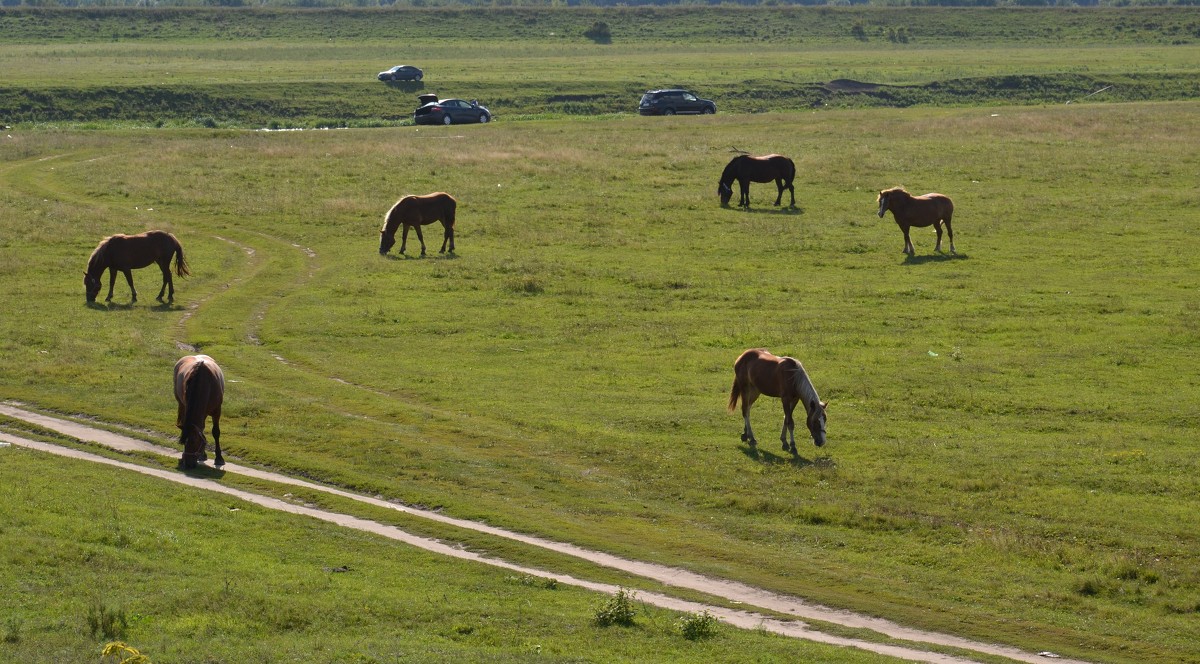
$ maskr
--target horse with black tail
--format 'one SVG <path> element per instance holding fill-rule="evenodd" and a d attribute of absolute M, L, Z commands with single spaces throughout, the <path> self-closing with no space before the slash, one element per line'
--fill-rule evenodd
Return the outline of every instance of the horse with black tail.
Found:
<path fill-rule="evenodd" d="M 219 424 L 223 399 L 224 385 L 223 371 L 210 356 L 199 354 L 184 357 L 177 361 L 174 370 L 174 393 L 178 404 L 177 425 L 180 429 L 180 442 L 183 447 L 181 463 L 185 469 L 193 469 L 208 458 L 205 451 L 207 444 L 204 431 L 206 417 L 212 416 L 212 433 L 215 445 L 215 467 L 224 466 L 224 461 L 219 438 L 220 432 Z"/>
<path fill-rule="evenodd" d="M 420 226 L 440 221 L 444 229 L 444 238 L 440 253 L 445 253 L 448 244 L 450 253 L 454 254 L 454 235 L 456 204 L 457 200 L 445 192 L 437 192 L 419 196 L 413 195 L 405 196 L 395 203 L 385 216 L 385 222 L 381 232 L 379 253 L 384 256 L 395 243 L 395 234 L 398 227 L 403 226 L 402 241 L 400 253 L 405 254 L 407 237 L 410 228 L 415 228 L 417 237 L 420 242 L 422 257 L 427 253 Z"/>
<path fill-rule="evenodd" d="M 778 194 L 774 204 L 779 207 L 785 187 L 791 194 L 791 208 L 796 206 L 793 182 L 796 171 L 794 163 L 790 158 L 775 154 L 756 157 L 743 154 L 732 159 L 725 168 L 719 180 L 718 191 L 722 206 L 728 206 L 733 193 L 732 184 L 736 179 L 740 189 L 739 207 L 750 207 L 749 186 L 751 182 L 764 183 L 773 181 L 777 184 Z"/>
<path fill-rule="evenodd" d="M 101 278 L 106 269 L 110 271 L 109 289 L 106 301 L 111 301 L 117 273 L 123 272 L 131 291 L 133 303 L 137 301 L 137 295 L 130 270 L 144 268 L 155 262 L 159 266 L 163 277 L 163 282 L 156 300 L 162 301 L 164 292 L 168 290 L 168 301 L 173 301 L 174 289 L 171 273 L 171 261 L 174 257 L 176 275 L 182 277 L 190 275 L 180 242 L 170 233 L 159 230 L 153 230 L 135 235 L 118 234 L 103 239 L 90 256 L 84 279 L 86 300 L 90 303 L 94 302 L 102 287 Z"/>
<path fill-rule="evenodd" d="M 817 448 L 826 443 L 826 402 L 821 401 L 808 375 L 799 361 L 793 358 L 775 356 L 765 349 L 747 349 L 737 359 L 734 366 L 735 375 L 728 407 L 732 413 L 741 398 L 744 427 L 741 439 L 754 448 L 756 441 L 750 424 L 750 409 L 760 394 L 781 399 L 785 416 L 780 438 L 785 452 L 797 453 L 794 435 L 793 411 L 797 403 L 803 403 L 807 414 L 806 424 Z"/>

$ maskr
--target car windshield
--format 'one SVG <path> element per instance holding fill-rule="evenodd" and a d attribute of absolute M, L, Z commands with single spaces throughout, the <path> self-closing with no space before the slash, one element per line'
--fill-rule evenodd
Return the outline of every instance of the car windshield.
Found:
<path fill-rule="evenodd" d="M 649 104 L 652 99 L 652 94 L 644 94 L 641 99 L 640 104 L 645 105 Z"/>

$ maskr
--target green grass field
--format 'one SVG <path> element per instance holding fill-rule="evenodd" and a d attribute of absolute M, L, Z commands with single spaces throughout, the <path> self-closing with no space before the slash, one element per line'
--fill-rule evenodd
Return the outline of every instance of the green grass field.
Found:
<path fill-rule="evenodd" d="M 218 358 L 230 380 L 223 439 L 229 457 L 527 532 L 746 582 L 931 629 L 1104 662 L 1188 662 L 1200 657 L 1195 403 L 1200 313 L 1196 298 L 1197 106 L 1192 102 L 854 109 L 667 119 L 614 115 L 444 128 L 406 127 L 277 133 L 235 130 L 25 127 L 0 136 L 0 278 L 0 397 L 172 435 L 171 366 L 186 344 Z M 802 439 L 798 460 L 777 450 L 778 402 L 762 399 L 753 412 L 761 450 L 739 443 L 740 417 L 726 412 L 733 359 L 753 345 L 800 358 L 829 405 L 829 446 L 819 451 Z M 80 272 L 101 236 L 164 228 L 180 236 L 193 269 L 170 307 L 152 302 L 157 274 L 135 272 L 142 300 L 131 306 L 121 282 L 111 307 L 85 307 Z M 429 230 L 427 259 L 377 255 L 381 216 L 400 195 L 438 190 L 459 198 L 458 254 L 438 257 L 439 233 Z M 915 231 L 916 258 L 906 259 L 895 223 L 875 217 L 875 191 L 902 183 L 915 193 L 937 190 L 954 198 L 957 257 L 934 256 L 932 232 Z M 754 185 L 750 212 L 719 208 L 714 185 L 732 147 L 796 159 L 798 211 L 775 209 L 771 185 Z M 83 623 L 60 623 L 58 600 L 9 572 L 0 590 L 22 615 L 17 643 L 0 642 L 0 650 L 31 658 Z M 63 541 L 95 519 L 37 517 L 66 496 L 6 481 L 15 536 Z M 107 494 L 104 512 L 141 530 L 193 521 L 163 489 L 129 479 L 135 490 Z M 513 636 L 485 646 L 445 640 L 447 619 L 412 639 L 469 660 L 527 658 Z M 180 620 L 187 595 L 158 600 L 175 569 L 119 597 L 129 612 Z M 602 632 L 564 644 L 561 658 L 639 661 L 650 641 L 623 652 Z M 241 634 L 299 653 L 314 647 L 312 637 L 286 625 L 261 625 Z M 910 80 L 938 80 L 893 51 L 856 54 L 863 70 L 904 69 Z M 4 477 L 57 472 L 61 462 L 4 450 Z M 448 567 L 436 575 L 481 575 L 479 596 L 545 592 L 505 585 L 503 575 Z M 130 629 L 130 642 L 170 661 L 193 661 L 150 629 Z M 284 585 L 297 570 L 275 562 L 267 545 L 240 563 Z M 341 661 L 390 661 L 387 640 L 370 652 L 343 640 L 328 646 Z M 178 630 L 178 638 L 227 662 L 236 655 Z M 62 556 L 62 575 L 91 575 L 86 557 Z M 498 599 L 497 618 L 512 628 L 528 618 Z M 1094 46 L 1096 60 L 1121 64 L 1124 46 Z M 704 658 L 720 660 L 746 646 L 738 635 Z M 235 542 L 254 533 L 221 527 L 211 537 Z M 68 594 L 78 614 L 89 604 L 82 585 Z M 98 472 L 72 466 L 73 486 Z M 576 615 L 594 599 L 570 593 Z M 541 618 L 550 634 L 575 627 Z M 462 589 L 451 604 L 484 601 Z M 95 578 L 117 585 L 122 567 Z M 122 484 L 105 470 L 96 486 Z M 701 656 L 669 650 L 663 661 Z M 291 520 L 270 528 L 313 529 Z M 319 597 L 327 577 L 304 591 Z"/>

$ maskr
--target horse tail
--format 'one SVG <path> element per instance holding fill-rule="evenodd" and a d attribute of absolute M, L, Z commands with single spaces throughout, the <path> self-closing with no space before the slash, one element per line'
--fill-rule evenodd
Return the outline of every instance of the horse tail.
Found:
<path fill-rule="evenodd" d="M 455 221 L 457 201 L 454 197 L 447 195 L 445 211 L 446 220 L 445 221 L 447 227 L 453 229 L 455 225 Z"/>
<path fill-rule="evenodd" d="M 175 269 L 176 275 L 182 277 L 190 275 L 190 274 L 181 243 L 172 234 L 171 239 L 174 244 L 173 252 L 175 256 Z"/>
<path fill-rule="evenodd" d="M 790 184 L 793 182 L 796 174 L 796 167 L 794 161 L 790 158 L 785 158 L 786 160 L 787 169 L 785 175 L 785 180 Z"/>
<path fill-rule="evenodd" d="M 184 425 L 181 431 L 181 442 L 186 443 L 187 427 L 188 422 L 195 417 L 196 412 L 200 412 L 201 422 L 206 414 L 202 409 L 200 384 L 202 380 L 202 373 L 208 374 L 209 370 L 202 360 L 192 365 L 190 374 L 185 381 L 185 391 L 186 403 L 184 417 Z M 203 429 L 202 423 L 199 428 Z"/>
<path fill-rule="evenodd" d="M 735 375 L 728 404 L 728 410 L 732 413 L 736 408 L 741 391 L 738 377 Z"/>

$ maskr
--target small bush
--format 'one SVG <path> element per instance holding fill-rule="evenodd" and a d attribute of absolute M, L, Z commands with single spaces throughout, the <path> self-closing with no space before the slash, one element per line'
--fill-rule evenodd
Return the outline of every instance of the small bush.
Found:
<path fill-rule="evenodd" d="M 128 625 L 128 621 L 123 609 L 117 608 L 110 608 L 98 599 L 92 606 L 88 608 L 86 619 L 92 636 L 112 641 L 120 638 Z"/>
<path fill-rule="evenodd" d="M 136 649 L 119 641 L 106 644 L 102 652 L 102 657 L 105 662 L 115 662 L 119 664 L 151 664 L 151 660 L 145 655 L 141 653 Z"/>
<path fill-rule="evenodd" d="M 612 39 L 611 31 L 607 23 L 600 21 L 595 21 L 591 27 L 584 31 L 584 36 L 599 44 L 607 44 L 611 43 Z"/>
<path fill-rule="evenodd" d="M 6 619 L 2 640 L 6 643 L 14 644 L 19 642 L 21 638 L 20 634 L 23 623 L 20 618 L 13 616 Z"/>
<path fill-rule="evenodd" d="M 595 618 L 597 624 L 601 626 L 609 626 L 614 624 L 626 626 L 633 626 L 636 610 L 633 603 L 634 594 L 621 587 L 616 594 L 609 598 L 597 612 Z"/>
<path fill-rule="evenodd" d="M 692 613 L 681 616 L 677 624 L 684 638 L 694 641 L 712 637 L 717 634 L 719 620 L 706 610 L 699 613 Z"/>

